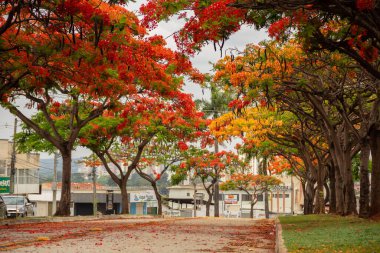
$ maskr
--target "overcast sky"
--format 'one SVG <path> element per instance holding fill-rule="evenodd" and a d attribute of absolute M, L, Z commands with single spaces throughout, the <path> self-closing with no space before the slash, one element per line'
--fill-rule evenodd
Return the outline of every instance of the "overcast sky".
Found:
<path fill-rule="evenodd" d="M 243 51 L 245 45 L 249 43 L 257 43 L 267 38 L 267 35 L 265 31 L 257 31 L 249 27 L 243 27 L 240 31 L 231 36 L 229 40 L 225 42 L 223 53 L 227 48 L 236 48 Z M 201 52 L 191 59 L 194 66 L 204 73 L 211 73 L 212 65 L 211 67 L 210 62 L 216 62 L 220 57 L 220 51 L 214 51 L 214 47 L 211 44 L 204 47 Z M 165 38 L 168 37 L 167 40 L 168 46 L 174 50 L 177 48 L 171 35 L 175 32 L 178 31 L 183 23 L 174 18 L 168 23 L 163 22 L 159 24 L 158 28 L 151 32 L 152 35 L 157 34 L 161 35 Z M 13 134 L 14 116 L 2 108 L 0 108 L 0 139 L 8 139 L 12 138 Z M 202 94 L 202 90 L 199 86 L 192 84 L 187 84 L 184 89 L 185 92 L 193 94 L 195 98 L 203 98 L 208 99 L 209 93 L 206 91 Z M 73 153 L 73 157 L 80 157 L 89 153 L 82 149 Z M 138 3 L 131 3 L 128 7 L 130 9 L 137 10 L 139 5 Z M 25 109 L 25 114 L 32 114 L 32 111 Z M 48 158 L 48 154 L 42 154 L 40 158 Z M 141 4 L 142 1 L 136 1 Z"/>

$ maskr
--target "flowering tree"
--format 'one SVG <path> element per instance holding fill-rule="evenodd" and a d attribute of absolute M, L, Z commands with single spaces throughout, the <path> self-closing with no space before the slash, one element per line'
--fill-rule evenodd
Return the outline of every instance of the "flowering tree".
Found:
<path fill-rule="evenodd" d="M 233 190 L 237 189 L 245 192 L 250 198 L 250 218 L 253 218 L 253 209 L 258 200 L 257 196 L 266 192 L 270 191 L 270 187 L 281 184 L 281 180 L 278 179 L 272 176 L 258 175 L 254 175 L 250 173 L 247 174 L 243 173 L 236 173 L 231 176 L 231 179 L 221 184 L 221 190 Z"/>
<path fill-rule="evenodd" d="M 192 182 L 197 178 L 201 181 L 208 196 L 206 204 L 206 216 L 210 216 L 210 207 L 214 193 L 213 191 L 214 187 L 213 186 L 222 178 L 227 177 L 232 174 L 237 170 L 243 169 L 246 165 L 235 153 L 223 151 L 216 153 L 212 153 L 206 150 L 199 150 L 194 147 L 188 151 L 187 158 L 179 165 L 175 171 L 175 176 L 181 179 L 190 178 Z M 220 199 L 214 199 L 215 203 Z"/>
<path fill-rule="evenodd" d="M 122 196 L 122 213 L 129 213 L 128 204 L 127 181 L 133 171 L 137 169 L 142 175 L 147 174 L 142 170 L 146 165 L 156 163 L 150 155 L 151 149 L 155 143 L 170 141 L 172 137 L 181 140 L 186 140 L 194 132 L 205 127 L 205 122 L 202 118 L 203 114 L 196 111 L 195 105 L 190 96 L 179 91 L 173 91 L 166 97 L 159 94 L 151 92 L 134 96 L 132 100 L 128 101 L 120 108 L 112 112 L 108 112 L 90 124 L 82 131 L 80 140 L 81 144 L 89 148 L 99 157 L 110 176 L 120 188 Z M 161 176 L 157 174 L 154 178 L 150 178 L 150 181 L 154 187 Z M 110 164 L 116 167 L 116 172 L 111 169 Z"/>
<path fill-rule="evenodd" d="M 198 139 L 203 133 L 198 127 L 197 131 L 183 131 L 184 136 L 179 137 L 170 133 L 167 135 L 163 135 L 153 138 L 149 144 L 145 149 L 140 162 L 136 168 L 137 173 L 151 184 L 154 190 L 158 204 L 158 215 L 162 215 L 162 197 L 157 187 L 158 180 L 161 180 L 161 176 L 177 164 L 185 159 L 185 154 L 188 148 L 185 140 L 189 141 Z M 148 172 L 150 168 L 151 172 Z"/>
<path fill-rule="evenodd" d="M 147 37 L 145 29 L 140 25 L 136 16 L 119 5 L 106 2 L 84 1 L 6 1 L 1 3 L 0 25 L 2 36 L 0 85 L 1 105 L 17 116 L 31 129 L 58 149 L 62 156 L 63 162 L 62 195 L 57 215 L 69 215 L 71 164 L 71 153 L 82 128 L 99 116 L 106 110 L 112 110 L 120 104 L 119 99 L 139 93 L 143 90 L 149 90 L 167 93 L 178 88 L 182 82 L 179 74 L 199 75 L 191 69 L 190 61 L 166 48 L 162 37 Z M 18 105 L 22 104 L 29 109 L 38 110 L 49 128 L 45 129 L 40 122 L 28 117 Z M 59 120 L 67 121 L 67 129 L 63 132 L 59 128 Z"/>
<path fill-rule="evenodd" d="M 286 40 L 294 37 L 302 44 L 304 49 L 310 51 L 338 51 L 345 54 L 357 62 L 376 78 L 380 78 L 380 73 L 376 64 L 379 60 L 378 50 L 380 41 L 378 22 L 380 8 L 376 0 L 358 0 L 349 2 L 337 0 L 332 2 L 310 1 L 246 1 L 222 0 L 205 2 L 199 0 L 185 1 L 151 0 L 140 8 L 145 15 L 145 21 L 154 27 L 159 21 L 179 13 L 179 17 L 185 19 L 185 25 L 175 36 L 177 42 L 181 48 L 189 53 L 193 53 L 198 50 L 208 41 L 223 46 L 224 42 L 232 34 L 240 29 L 243 24 L 247 24 L 259 29 L 267 28 L 270 36 L 278 40 Z"/>

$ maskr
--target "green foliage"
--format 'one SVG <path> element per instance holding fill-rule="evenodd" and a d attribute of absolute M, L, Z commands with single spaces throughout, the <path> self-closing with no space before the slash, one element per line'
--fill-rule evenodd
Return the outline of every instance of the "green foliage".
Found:
<path fill-rule="evenodd" d="M 234 181 L 228 181 L 220 185 L 220 190 L 226 191 L 231 190 L 236 190 L 237 188 L 237 187 Z"/>
<path fill-rule="evenodd" d="M 210 86 L 211 96 L 210 101 L 202 99 L 203 100 L 196 100 L 197 107 L 202 111 L 204 112 L 206 117 L 208 118 L 210 117 L 214 119 L 218 118 L 220 116 L 225 113 L 229 110 L 228 105 L 232 100 L 232 94 L 229 92 L 223 90 L 213 84 L 210 84 Z"/>
<path fill-rule="evenodd" d="M 171 185 L 177 185 L 179 184 L 187 178 L 187 174 L 185 173 L 178 173 L 179 169 L 179 166 L 172 166 L 171 170 L 176 172 L 171 175 Z"/>
<path fill-rule="evenodd" d="M 22 131 L 17 133 L 15 136 L 16 146 L 17 150 L 21 153 L 42 152 L 46 152 L 50 154 L 53 154 L 56 150 L 52 143 L 44 139 L 43 139 L 38 135 L 31 129 L 24 124 L 22 126 Z"/>

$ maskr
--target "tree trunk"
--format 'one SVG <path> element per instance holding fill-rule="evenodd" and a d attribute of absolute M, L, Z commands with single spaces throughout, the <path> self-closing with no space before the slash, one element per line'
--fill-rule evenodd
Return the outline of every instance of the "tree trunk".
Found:
<path fill-rule="evenodd" d="M 334 166 L 335 170 L 335 177 L 336 179 L 335 184 L 336 202 L 336 214 L 340 215 L 344 215 L 344 206 L 343 187 L 343 180 L 338 167 L 336 166 Z"/>
<path fill-rule="evenodd" d="M 378 130 L 372 130 L 370 136 L 370 145 L 372 157 L 372 163 L 371 184 L 371 216 L 380 215 L 380 131 Z"/>
<path fill-rule="evenodd" d="M 71 192 L 71 160 L 72 162 L 71 153 L 71 149 L 70 151 L 64 152 L 61 151 L 62 159 L 62 179 L 61 198 L 59 204 L 59 206 L 55 215 L 58 216 L 70 216 L 70 212 Z"/>
<path fill-rule="evenodd" d="M 253 212 L 254 206 L 255 204 L 251 202 L 250 209 L 250 218 L 251 218 L 255 217 L 253 215 L 254 213 Z"/>
<path fill-rule="evenodd" d="M 345 152 L 345 167 L 344 186 L 344 190 L 345 196 L 344 194 L 345 202 L 345 215 L 357 215 L 357 206 L 355 193 L 354 186 L 352 171 L 352 161 L 351 152 Z"/>
<path fill-rule="evenodd" d="M 314 213 L 320 214 L 324 214 L 325 212 L 325 204 L 324 193 L 325 167 L 324 167 L 320 165 L 318 168 L 317 175 L 317 191 L 315 195 L 316 200 L 315 204 L 315 208 Z"/>
<path fill-rule="evenodd" d="M 215 183 L 214 190 L 214 217 L 218 217 L 220 216 L 219 213 L 219 178 L 217 178 Z M 218 153 L 219 151 L 219 145 L 217 140 L 216 139 L 214 143 L 215 153 Z"/>
<path fill-rule="evenodd" d="M 210 208 L 212 201 L 212 196 L 213 198 L 212 194 L 208 194 L 208 199 L 206 203 L 206 216 L 209 217 L 210 215 Z"/>
<path fill-rule="evenodd" d="M 313 207 L 314 197 L 315 193 L 314 186 L 315 183 L 308 180 L 306 183 L 304 195 L 304 213 L 305 215 L 312 214 L 313 212 Z"/>
<path fill-rule="evenodd" d="M 162 199 L 161 195 L 158 190 L 156 181 L 151 183 L 153 189 L 154 189 L 155 194 L 157 201 L 158 208 L 157 213 L 158 215 L 162 215 Z"/>
<path fill-rule="evenodd" d="M 212 185 L 207 188 L 206 187 L 206 191 L 208 195 L 208 199 L 206 203 L 206 216 L 209 217 L 210 215 L 210 207 L 212 202 L 213 196 L 213 191 L 211 190 L 214 186 L 214 184 Z"/>
<path fill-rule="evenodd" d="M 369 144 L 367 140 L 364 140 L 361 146 L 360 159 L 360 187 L 359 208 L 359 217 L 364 218 L 368 218 L 370 214 L 369 205 L 369 172 L 368 168 L 369 162 L 370 148 Z"/>
<path fill-rule="evenodd" d="M 122 204 L 121 202 L 122 207 L 121 214 L 129 214 L 129 204 L 127 188 L 127 180 L 124 178 L 121 179 L 121 184 L 119 185 L 121 192 Z"/>
<path fill-rule="evenodd" d="M 322 180 L 318 179 L 317 182 L 317 188 L 315 196 L 315 206 L 314 213 L 319 214 L 323 214 L 325 213 L 325 209 L 324 192 L 324 188 Z"/>
<path fill-rule="evenodd" d="M 205 190 L 208 196 L 208 198 L 206 204 L 206 216 L 209 217 L 210 215 L 210 208 L 212 201 L 213 195 L 213 191 L 216 180 L 212 180 L 209 186 L 206 186 L 206 179 L 202 179 L 202 183 Z"/>
<path fill-rule="evenodd" d="M 214 217 L 219 217 L 219 181 L 216 181 L 215 185 L 214 186 Z"/>
<path fill-rule="evenodd" d="M 357 214 L 356 203 L 356 199 L 354 190 L 354 186 L 352 173 L 351 156 L 351 148 L 348 148 L 347 139 L 348 137 L 345 135 L 343 139 L 345 144 L 347 144 L 344 151 L 342 146 L 336 147 L 335 142 L 331 148 L 330 146 L 330 151 L 333 158 L 336 169 L 336 175 L 335 173 L 336 183 L 336 200 L 337 214 L 344 215 Z"/>
<path fill-rule="evenodd" d="M 331 163 L 329 166 L 329 188 L 330 192 L 329 201 L 329 213 L 331 214 L 335 214 L 336 212 L 336 197 L 335 174 L 335 169 L 333 165 Z"/>

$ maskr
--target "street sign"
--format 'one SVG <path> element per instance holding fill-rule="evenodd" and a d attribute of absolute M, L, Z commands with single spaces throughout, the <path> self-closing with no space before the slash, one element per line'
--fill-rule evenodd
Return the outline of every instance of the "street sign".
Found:
<path fill-rule="evenodd" d="M 0 193 L 10 193 L 10 178 L 8 177 L 0 177 Z"/>
<path fill-rule="evenodd" d="M 224 203 L 227 204 L 237 204 L 238 202 L 238 194 L 225 194 L 224 197 Z"/>
<path fill-rule="evenodd" d="M 156 201 L 155 195 L 154 195 L 153 191 L 149 191 L 145 192 L 139 192 L 131 193 L 130 196 L 130 202 L 132 203 L 137 202 L 141 202 Z"/>
<path fill-rule="evenodd" d="M 195 198 L 198 200 L 203 200 L 204 198 L 204 193 L 195 193 Z"/>

